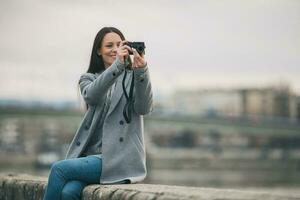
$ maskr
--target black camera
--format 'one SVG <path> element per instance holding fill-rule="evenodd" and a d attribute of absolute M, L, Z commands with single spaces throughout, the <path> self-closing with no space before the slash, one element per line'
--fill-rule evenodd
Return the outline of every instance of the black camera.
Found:
<path fill-rule="evenodd" d="M 136 49 L 139 54 L 142 55 L 140 54 L 145 54 L 145 47 L 146 49 L 145 44 L 144 42 L 127 42 L 127 45 L 132 48 Z M 130 55 L 134 54 L 132 53 L 134 52 L 129 52 Z"/>

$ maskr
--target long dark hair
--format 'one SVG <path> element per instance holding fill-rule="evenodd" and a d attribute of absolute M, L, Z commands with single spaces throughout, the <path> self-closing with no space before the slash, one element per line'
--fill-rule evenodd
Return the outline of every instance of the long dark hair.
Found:
<path fill-rule="evenodd" d="M 118 29 L 114 27 L 104 27 L 100 30 L 99 30 L 94 40 L 93 46 L 91 54 L 90 62 L 89 67 L 87 71 L 87 73 L 91 73 L 95 74 L 96 73 L 100 73 L 104 71 L 105 69 L 104 63 L 103 60 L 102 55 L 98 55 L 97 52 L 101 47 L 104 36 L 108 33 L 112 33 L 113 32 L 119 35 L 121 39 L 121 40 L 125 40 L 125 38 L 121 31 Z M 132 66 L 132 62 L 130 58 L 130 56 L 129 55 L 127 59 L 128 61 L 128 67 Z M 88 108 L 88 104 L 85 103 L 86 107 L 86 111 Z M 79 83 L 78 85 L 78 90 L 79 88 Z"/>
<path fill-rule="evenodd" d="M 108 33 L 112 33 L 113 32 L 119 35 L 121 39 L 121 40 L 125 40 L 125 38 L 121 31 L 114 27 L 104 27 L 98 32 L 94 40 L 94 42 L 91 55 L 89 67 L 87 71 L 89 73 L 98 73 L 105 70 L 104 61 L 103 63 L 102 55 L 99 56 L 97 53 L 98 49 L 102 48 L 101 47 L 104 36 Z M 131 60 L 129 56 L 128 55 L 128 60 L 130 66 L 131 64 Z"/>

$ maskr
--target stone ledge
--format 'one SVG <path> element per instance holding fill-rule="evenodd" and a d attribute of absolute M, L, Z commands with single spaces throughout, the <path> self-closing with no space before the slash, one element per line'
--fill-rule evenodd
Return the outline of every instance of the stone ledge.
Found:
<path fill-rule="evenodd" d="M 111 185 L 90 185 L 84 188 L 83 193 L 83 200 L 116 200 L 120 199 L 131 200 L 185 200 L 189 199 L 210 200 L 285 200 L 300 199 L 300 196 L 294 195 L 285 195 L 273 194 L 269 192 L 254 192 L 229 189 L 224 189 L 204 188 L 177 186 L 145 184 L 133 184 Z M 24 174 L 0 174 L 0 200 L 42 200 L 43 195 L 46 187 L 47 181 L 47 177 L 41 177 Z"/>

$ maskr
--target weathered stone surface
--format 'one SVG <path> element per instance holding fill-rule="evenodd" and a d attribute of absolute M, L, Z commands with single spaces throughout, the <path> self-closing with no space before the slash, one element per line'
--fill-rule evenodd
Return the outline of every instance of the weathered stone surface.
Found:
<path fill-rule="evenodd" d="M 228 189 L 201 188 L 191 187 L 162 185 L 144 184 L 132 184 L 110 185 L 101 185 L 93 184 L 95 185 L 90 185 L 84 188 L 82 192 L 82 200 L 117 200 L 121 199 L 128 200 L 185 200 L 189 199 L 210 200 L 293 200 L 300 199 L 300 195 L 294 194 L 274 194 L 270 191 L 266 192 L 262 191 L 258 192 L 254 191 L 247 191 Z M 0 200 L 41 200 L 45 191 L 47 183 L 47 178 L 28 175 L 26 174 L 0 174 Z"/>

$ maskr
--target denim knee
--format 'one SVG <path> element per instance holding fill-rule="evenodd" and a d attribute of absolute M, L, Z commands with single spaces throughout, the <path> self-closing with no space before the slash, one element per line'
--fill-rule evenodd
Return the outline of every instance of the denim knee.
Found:
<path fill-rule="evenodd" d="M 51 167 L 51 171 L 54 170 L 54 171 L 58 169 L 60 164 L 61 160 L 57 161 L 54 161 L 56 162 L 52 163 Z"/>
<path fill-rule="evenodd" d="M 51 171 L 50 169 L 51 172 L 49 173 L 56 174 L 60 174 L 58 175 L 63 176 L 64 179 L 65 177 L 63 173 L 62 168 L 59 166 L 61 165 L 60 162 L 62 161 L 58 161 L 54 162 L 51 166 Z"/>
<path fill-rule="evenodd" d="M 82 191 L 87 184 L 83 182 L 79 181 L 69 181 L 71 182 L 67 182 L 64 187 L 61 194 L 62 200 L 80 200 Z"/>
<path fill-rule="evenodd" d="M 61 199 L 64 200 L 80 200 L 81 196 L 80 198 L 80 193 L 78 197 L 78 194 L 74 193 L 74 191 L 66 189 L 65 187 L 62 191 L 61 195 Z"/>

